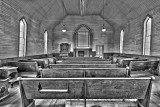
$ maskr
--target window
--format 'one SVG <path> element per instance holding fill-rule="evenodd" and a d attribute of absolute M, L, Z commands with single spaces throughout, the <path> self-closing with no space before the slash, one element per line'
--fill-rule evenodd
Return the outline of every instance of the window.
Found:
<path fill-rule="evenodd" d="M 78 35 L 78 47 L 89 47 L 89 38 L 88 31 L 82 31 L 80 32 L 79 30 Z"/>
<path fill-rule="evenodd" d="M 104 49 L 104 45 L 96 45 L 96 57 L 101 57 L 102 58 L 103 57 Z"/>
<path fill-rule="evenodd" d="M 82 48 L 88 47 L 86 48 L 90 47 L 90 39 L 89 32 L 87 28 L 83 26 L 84 27 L 82 27 L 78 30 L 77 41 L 77 47 L 82 47 L 80 48 L 84 47 Z"/>
<path fill-rule="evenodd" d="M 44 33 L 44 54 L 47 54 L 47 42 L 48 34 L 46 30 Z"/>
<path fill-rule="evenodd" d="M 120 37 L 120 53 L 124 52 L 123 51 L 123 42 L 124 34 L 124 30 L 121 30 Z"/>
<path fill-rule="evenodd" d="M 143 55 L 150 55 L 150 51 L 151 37 L 151 23 L 152 19 L 148 16 L 147 16 L 144 22 L 144 27 L 143 40 Z"/>
<path fill-rule="evenodd" d="M 26 34 L 27 28 L 27 24 L 24 18 L 20 20 L 20 30 L 19 43 L 19 57 L 25 56 L 26 54 Z"/>

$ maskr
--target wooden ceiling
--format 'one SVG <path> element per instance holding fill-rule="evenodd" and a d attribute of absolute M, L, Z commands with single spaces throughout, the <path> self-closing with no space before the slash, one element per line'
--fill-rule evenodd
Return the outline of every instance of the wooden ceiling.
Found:
<path fill-rule="evenodd" d="M 160 5 L 160 0 L 3 0 L 5 3 L 10 4 L 15 6 L 15 8 L 18 7 L 24 11 L 32 17 L 33 17 L 36 19 L 41 21 L 42 23 L 47 24 L 47 26 L 53 25 L 53 27 L 57 23 L 63 20 L 64 17 L 68 15 L 79 15 L 83 16 L 90 15 L 98 15 L 102 16 L 105 20 L 109 22 L 115 26 L 122 24 L 124 21 L 129 20 L 130 20 L 137 17 L 147 11 L 156 7 Z M 104 6 L 104 10 L 103 8 Z"/>

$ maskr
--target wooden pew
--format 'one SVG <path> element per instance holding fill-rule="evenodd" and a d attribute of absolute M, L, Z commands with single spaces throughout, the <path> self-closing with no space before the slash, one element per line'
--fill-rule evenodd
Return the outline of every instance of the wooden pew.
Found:
<path fill-rule="evenodd" d="M 86 107 L 88 104 L 87 100 L 90 99 L 93 105 L 94 103 L 95 105 L 89 107 L 97 106 L 96 105 L 96 103 L 93 99 L 106 99 L 106 100 L 103 104 L 106 102 L 110 102 L 112 103 L 114 102 L 115 107 L 128 107 L 132 104 L 132 107 L 149 107 L 150 98 L 152 86 L 152 78 L 148 77 L 144 78 L 19 78 L 20 90 L 22 103 L 22 107 L 31 107 L 35 106 L 35 100 L 33 99 L 68 99 L 71 103 L 69 104 L 73 104 L 71 100 L 70 99 L 82 99 L 84 103 L 84 107 Z M 138 99 L 134 101 L 125 101 L 128 99 Z M 122 101 L 113 100 L 111 102 L 110 99 L 118 99 Z M 105 107 L 101 105 L 100 105 L 98 106 Z M 75 104 L 79 105 L 79 103 Z M 78 101 L 81 102 L 80 100 Z M 121 104 L 123 105 L 118 105 Z"/>
<path fill-rule="evenodd" d="M 116 68 L 119 66 L 116 64 L 49 64 L 49 68 Z"/>
<path fill-rule="evenodd" d="M 47 58 L 49 62 L 49 64 L 56 64 L 56 59 L 53 57 L 49 58 Z"/>
<path fill-rule="evenodd" d="M 111 61 L 90 61 L 76 60 L 70 60 L 72 61 L 67 60 L 65 61 L 58 62 L 60 61 L 58 61 L 55 63 L 60 64 L 111 64 Z"/>
<path fill-rule="evenodd" d="M 69 78 L 74 77 L 72 78 L 81 77 L 127 77 L 131 76 L 128 74 L 130 74 L 128 69 L 124 68 L 54 68 L 52 69 L 45 69 L 41 70 L 41 77 L 44 78 Z"/>
<path fill-rule="evenodd" d="M 8 92 L 9 84 L 9 78 L 3 79 L 1 79 L 2 76 L 0 72 L 1 77 L 0 78 L 0 103 L 2 101 L 9 96 L 9 90 Z"/>
<path fill-rule="evenodd" d="M 30 59 L 33 61 L 37 62 L 38 66 L 40 66 L 42 68 L 47 68 L 49 64 L 49 63 L 48 59 Z"/>
<path fill-rule="evenodd" d="M 141 59 L 127 58 L 121 58 L 123 59 L 118 59 L 118 63 L 119 67 L 124 67 L 129 66 L 130 62 L 133 61 L 147 61 L 149 59 Z"/>
<path fill-rule="evenodd" d="M 6 65 L 7 66 L 18 67 L 18 61 L 8 61 Z"/>
<path fill-rule="evenodd" d="M 118 63 L 118 59 L 127 58 L 131 58 L 129 57 L 123 57 L 117 56 L 113 56 L 112 59 L 111 63 L 113 64 Z"/>
<path fill-rule="evenodd" d="M 21 77 L 37 77 L 38 74 L 41 69 L 40 67 L 39 69 L 37 62 L 19 62 L 18 65 L 18 76 Z"/>
<path fill-rule="evenodd" d="M 64 57 L 66 58 L 62 58 L 62 60 L 78 60 L 91 61 L 102 61 L 106 60 L 98 57 Z"/>
<path fill-rule="evenodd" d="M 158 75 L 160 75 L 159 66 L 159 61 L 131 61 L 129 67 L 131 72 L 136 71 L 148 71 L 153 74 Z"/>
<path fill-rule="evenodd" d="M 0 70 L 0 101 L 4 100 L 5 98 L 9 96 L 9 90 L 8 92 L 9 84 L 8 72 L 7 72 L 4 70 Z"/>
<path fill-rule="evenodd" d="M 5 79 L 9 78 L 9 83 L 11 84 L 11 88 L 12 88 L 14 83 L 17 82 L 17 78 L 18 74 L 17 69 L 18 67 L 4 66 L 2 67 L 0 67 L 0 79 Z"/>

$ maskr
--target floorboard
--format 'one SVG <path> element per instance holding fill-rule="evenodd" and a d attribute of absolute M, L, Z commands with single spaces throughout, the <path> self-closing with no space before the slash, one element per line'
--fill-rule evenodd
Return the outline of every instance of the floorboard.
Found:
<path fill-rule="evenodd" d="M 6 99 L 1 102 L 0 103 L 0 107 L 22 107 L 20 94 L 19 90 L 19 86 L 18 83 L 16 83 L 13 88 L 9 88 L 10 95 Z M 152 91 L 151 96 L 150 107 L 160 107 L 160 76 L 155 76 L 155 81 L 153 81 Z M 47 100 L 41 99 L 39 99 L 35 101 L 36 105 L 36 107 L 65 107 L 65 100 L 51 99 L 45 99 Z M 132 72 L 131 77 L 138 77 L 153 76 L 152 74 L 144 72 Z"/>

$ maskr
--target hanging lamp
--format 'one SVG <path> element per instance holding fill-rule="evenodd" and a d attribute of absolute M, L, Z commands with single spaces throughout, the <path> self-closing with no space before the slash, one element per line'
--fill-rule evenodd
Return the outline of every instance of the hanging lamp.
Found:
<path fill-rule="evenodd" d="M 105 32 L 106 30 L 104 24 L 104 19 L 103 19 L 103 23 L 102 30 L 100 31 Z M 104 0 L 103 1 L 103 16 L 104 18 Z"/>
<path fill-rule="evenodd" d="M 63 20 L 62 19 L 63 27 L 62 32 L 66 33 L 65 32 L 67 31 L 64 23 L 63 24 Z M 64 6 L 63 8 L 63 16 L 64 14 Z"/>
<path fill-rule="evenodd" d="M 66 32 L 68 30 L 65 29 L 65 25 L 63 25 L 63 27 L 62 32 Z"/>

